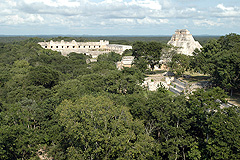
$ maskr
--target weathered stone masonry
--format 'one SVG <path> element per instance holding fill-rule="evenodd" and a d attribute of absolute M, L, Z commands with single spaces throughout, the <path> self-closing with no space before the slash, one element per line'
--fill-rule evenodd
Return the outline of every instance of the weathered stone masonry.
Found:
<path fill-rule="evenodd" d="M 202 48 L 202 47 L 198 41 L 195 41 L 192 35 L 187 29 L 183 29 L 179 30 L 179 29 L 175 31 L 175 34 L 173 34 L 171 40 L 167 43 L 176 47 L 178 47 L 177 52 L 181 54 L 190 55 L 192 55 L 193 51 L 197 48 L 198 49 Z"/>
<path fill-rule="evenodd" d="M 60 52 L 65 56 L 72 52 L 80 53 L 84 53 L 88 55 L 90 55 L 94 58 L 101 54 L 105 53 L 114 52 L 121 54 L 127 49 L 132 49 L 132 46 L 127 45 L 109 44 L 109 41 L 103 40 L 98 41 L 100 42 L 77 42 L 74 40 L 70 41 L 72 42 L 67 42 L 63 40 L 54 42 L 54 41 L 51 40 L 50 42 L 41 42 L 37 43 L 40 44 L 43 48 L 48 49 L 49 49 Z"/>

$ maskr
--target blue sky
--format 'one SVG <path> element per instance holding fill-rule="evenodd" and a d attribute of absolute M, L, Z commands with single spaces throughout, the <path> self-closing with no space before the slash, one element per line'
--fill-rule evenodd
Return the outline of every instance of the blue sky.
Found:
<path fill-rule="evenodd" d="M 0 35 L 86 35 L 172 35 L 176 29 L 188 29 L 194 35 L 225 35 L 231 33 L 235 33 L 240 34 L 240 0 L 0 0 Z"/>

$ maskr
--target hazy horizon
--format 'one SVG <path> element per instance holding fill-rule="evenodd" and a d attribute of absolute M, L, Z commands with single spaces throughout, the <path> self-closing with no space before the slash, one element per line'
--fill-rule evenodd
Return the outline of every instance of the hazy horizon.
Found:
<path fill-rule="evenodd" d="M 68 37 L 170 37 L 173 35 L 74 35 L 68 34 L 64 35 L 58 34 L 53 34 L 45 35 L 39 34 L 33 35 L 35 34 L 29 35 L 20 35 L 22 34 L 16 35 L 8 35 L 0 34 L 0 37 L 16 37 L 20 36 L 21 38 L 21 36 L 26 37 L 36 37 L 40 36 L 38 37 L 47 36 L 51 36 Z M 208 36 L 210 37 L 215 36 L 219 37 L 217 36 L 225 36 L 223 35 L 213 35 L 203 34 L 201 35 L 192 35 L 195 36 Z"/>

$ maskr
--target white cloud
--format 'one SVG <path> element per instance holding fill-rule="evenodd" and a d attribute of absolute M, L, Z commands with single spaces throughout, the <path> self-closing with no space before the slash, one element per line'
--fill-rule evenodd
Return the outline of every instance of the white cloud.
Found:
<path fill-rule="evenodd" d="M 129 3 L 128 4 L 128 5 L 135 6 L 139 6 L 145 8 L 147 8 L 153 10 L 160 10 L 162 9 L 162 5 L 158 2 L 160 1 L 154 0 L 133 0 Z"/>
<path fill-rule="evenodd" d="M 217 22 L 205 19 L 203 20 L 193 20 L 194 24 L 197 26 L 203 26 L 207 27 L 212 26 L 220 26 L 224 24 L 221 22 Z"/>
<path fill-rule="evenodd" d="M 15 14 L 33 14 L 62 16 L 77 16 L 79 15 L 87 17 L 92 20 L 96 19 L 99 20 L 121 18 L 125 19 L 126 18 L 142 19 L 148 17 L 155 19 L 163 19 L 171 17 L 175 18 L 180 17 L 186 18 L 194 15 L 197 13 L 197 9 L 192 7 L 188 8 L 177 9 L 173 7 L 171 9 L 172 4 L 171 1 L 163 0 L 133 0 L 129 1 L 119 0 L 106 0 L 99 2 L 93 2 L 89 0 L 44 0 L 19 0 L 15 7 Z M 7 9 L 3 12 L 7 13 Z"/>
<path fill-rule="evenodd" d="M 4 23 L 8 25 L 15 25 L 19 24 L 24 23 L 24 19 L 20 17 L 17 15 L 10 15 L 6 16 L 0 20 L 1 23 Z"/>
<path fill-rule="evenodd" d="M 196 8 L 188 8 L 187 7 L 186 12 L 196 12 L 197 11 Z"/>
<path fill-rule="evenodd" d="M 123 18 L 121 19 L 110 19 L 107 24 L 105 21 L 104 25 L 109 24 L 107 25 L 111 24 L 115 25 L 119 24 L 124 25 L 131 24 L 132 25 L 136 25 L 136 20 L 132 19 Z M 101 22 L 100 24 L 102 24 Z"/>
<path fill-rule="evenodd" d="M 5 18 L 1 18 L 0 23 L 6 24 L 9 25 L 17 25 L 26 24 L 26 23 L 30 25 L 35 24 L 40 24 L 44 22 L 44 18 L 42 16 L 38 15 L 29 15 L 25 16 L 13 15 L 9 15 L 7 16 L 3 17 Z"/>
<path fill-rule="evenodd" d="M 2 9 L 4 10 L 0 10 L 0 15 L 9 15 L 13 12 L 9 9 Z"/>
<path fill-rule="evenodd" d="M 43 23 L 44 22 L 44 18 L 42 16 L 38 15 L 30 15 L 30 16 L 26 18 L 26 22 L 35 23 Z"/>
<path fill-rule="evenodd" d="M 111 26 L 116 27 L 120 25 L 125 27 L 133 25 L 133 26 L 146 25 L 148 26 L 153 25 L 158 25 L 170 23 L 170 19 L 179 17 L 184 18 L 188 18 L 187 16 L 194 15 L 197 11 L 197 9 L 192 7 L 181 8 L 177 9 L 173 7 L 172 1 L 166 0 L 132 0 L 128 1 L 124 0 L 102 0 L 101 2 L 97 1 L 94 2 L 90 0 L 20 0 L 16 2 L 9 0 L 5 4 L 5 10 L 0 11 L 0 16 L 5 14 L 9 14 L 8 17 L 4 16 L 3 20 L 0 21 L 0 23 L 4 24 L 13 25 L 18 25 L 20 24 L 25 25 L 42 24 L 48 26 L 64 26 L 67 28 L 73 27 L 77 28 L 78 26 L 83 27 L 107 26 Z"/>
<path fill-rule="evenodd" d="M 72 2 L 68 0 L 24 0 L 25 3 L 30 5 L 36 3 L 41 4 L 41 3 L 48 6 L 55 7 L 59 7 L 63 6 L 68 7 L 76 7 L 80 6 L 80 2 Z"/>
<path fill-rule="evenodd" d="M 150 25 L 154 24 L 158 25 L 159 24 L 167 23 L 170 21 L 167 19 L 152 19 L 148 17 L 145 17 L 147 18 L 137 20 L 138 23 L 143 25 L 144 24 Z"/>
<path fill-rule="evenodd" d="M 200 1 L 180 0 L 182 1 L 176 0 L 2 0 L 0 3 L 0 32 L 2 27 L 7 25 L 15 27 L 18 25 L 33 26 L 37 27 L 40 25 L 41 27 L 60 28 L 64 28 L 69 31 L 73 28 L 99 28 L 103 27 L 112 28 L 117 28 L 120 26 L 123 28 L 143 28 L 161 26 L 162 28 L 171 26 L 174 27 L 196 26 L 201 27 L 214 27 L 224 26 L 226 21 L 230 24 L 236 25 L 239 23 L 232 23 L 238 21 L 239 21 L 240 13 L 240 7 L 235 5 L 229 7 L 226 3 L 220 4 L 211 1 L 212 7 L 199 6 Z"/>
<path fill-rule="evenodd" d="M 226 7 L 222 4 L 218 4 L 217 7 L 218 8 L 224 11 L 233 11 L 234 9 L 234 7 Z"/>
<path fill-rule="evenodd" d="M 17 4 L 15 1 L 9 0 L 4 1 L 8 4 L 6 5 L 12 6 L 16 6 Z"/>
<path fill-rule="evenodd" d="M 10 0 L 5 0 L 7 1 L 0 2 L 0 17 L 4 16 L 11 15 L 14 9 L 12 8 L 16 6 L 16 2 L 14 2 Z"/>
<path fill-rule="evenodd" d="M 218 17 L 240 17 L 240 7 L 235 7 L 237 6 L 233 7 L 226 7 L 222 4 L 219 4 L 215 7 L 218 9 L 216 13 L 214 15 Z"/>

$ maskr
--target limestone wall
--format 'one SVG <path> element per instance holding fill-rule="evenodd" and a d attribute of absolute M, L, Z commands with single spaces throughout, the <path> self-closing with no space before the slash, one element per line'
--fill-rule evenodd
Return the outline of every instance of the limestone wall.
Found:
<path fill-rule="evenodd" d="M 134 60 L 134 56 L 123 56 L 121 61 L 117 62 L 117 64 L 116 65 L 119 70 L 123 69 L 123 67 L 130 67 L 128 68 L 132 67 L 133 62 Z"/>
<path fill-rule="evenodd" d="M 109 41 L 103 40 L 98 41 L 100 42 L 77 42 L 74 40 L 70 42 L 67 42 L 63 40 L 54 42 L 54 41 L 51 40 L 50 42 L 41 42 L 37 43 L 40 44 L 43 48 L 48 49 L 49 49 L 60 52 L 65 56 L 70 53 L 73 52 L 79 53 L 83 53 L 96 56 L 97 55 L 110 52 L 115 52 L 121 54 L 127 49 L 132 49 L 132 46 L 124 45 L 113 44 L 109 44 Z"/>

